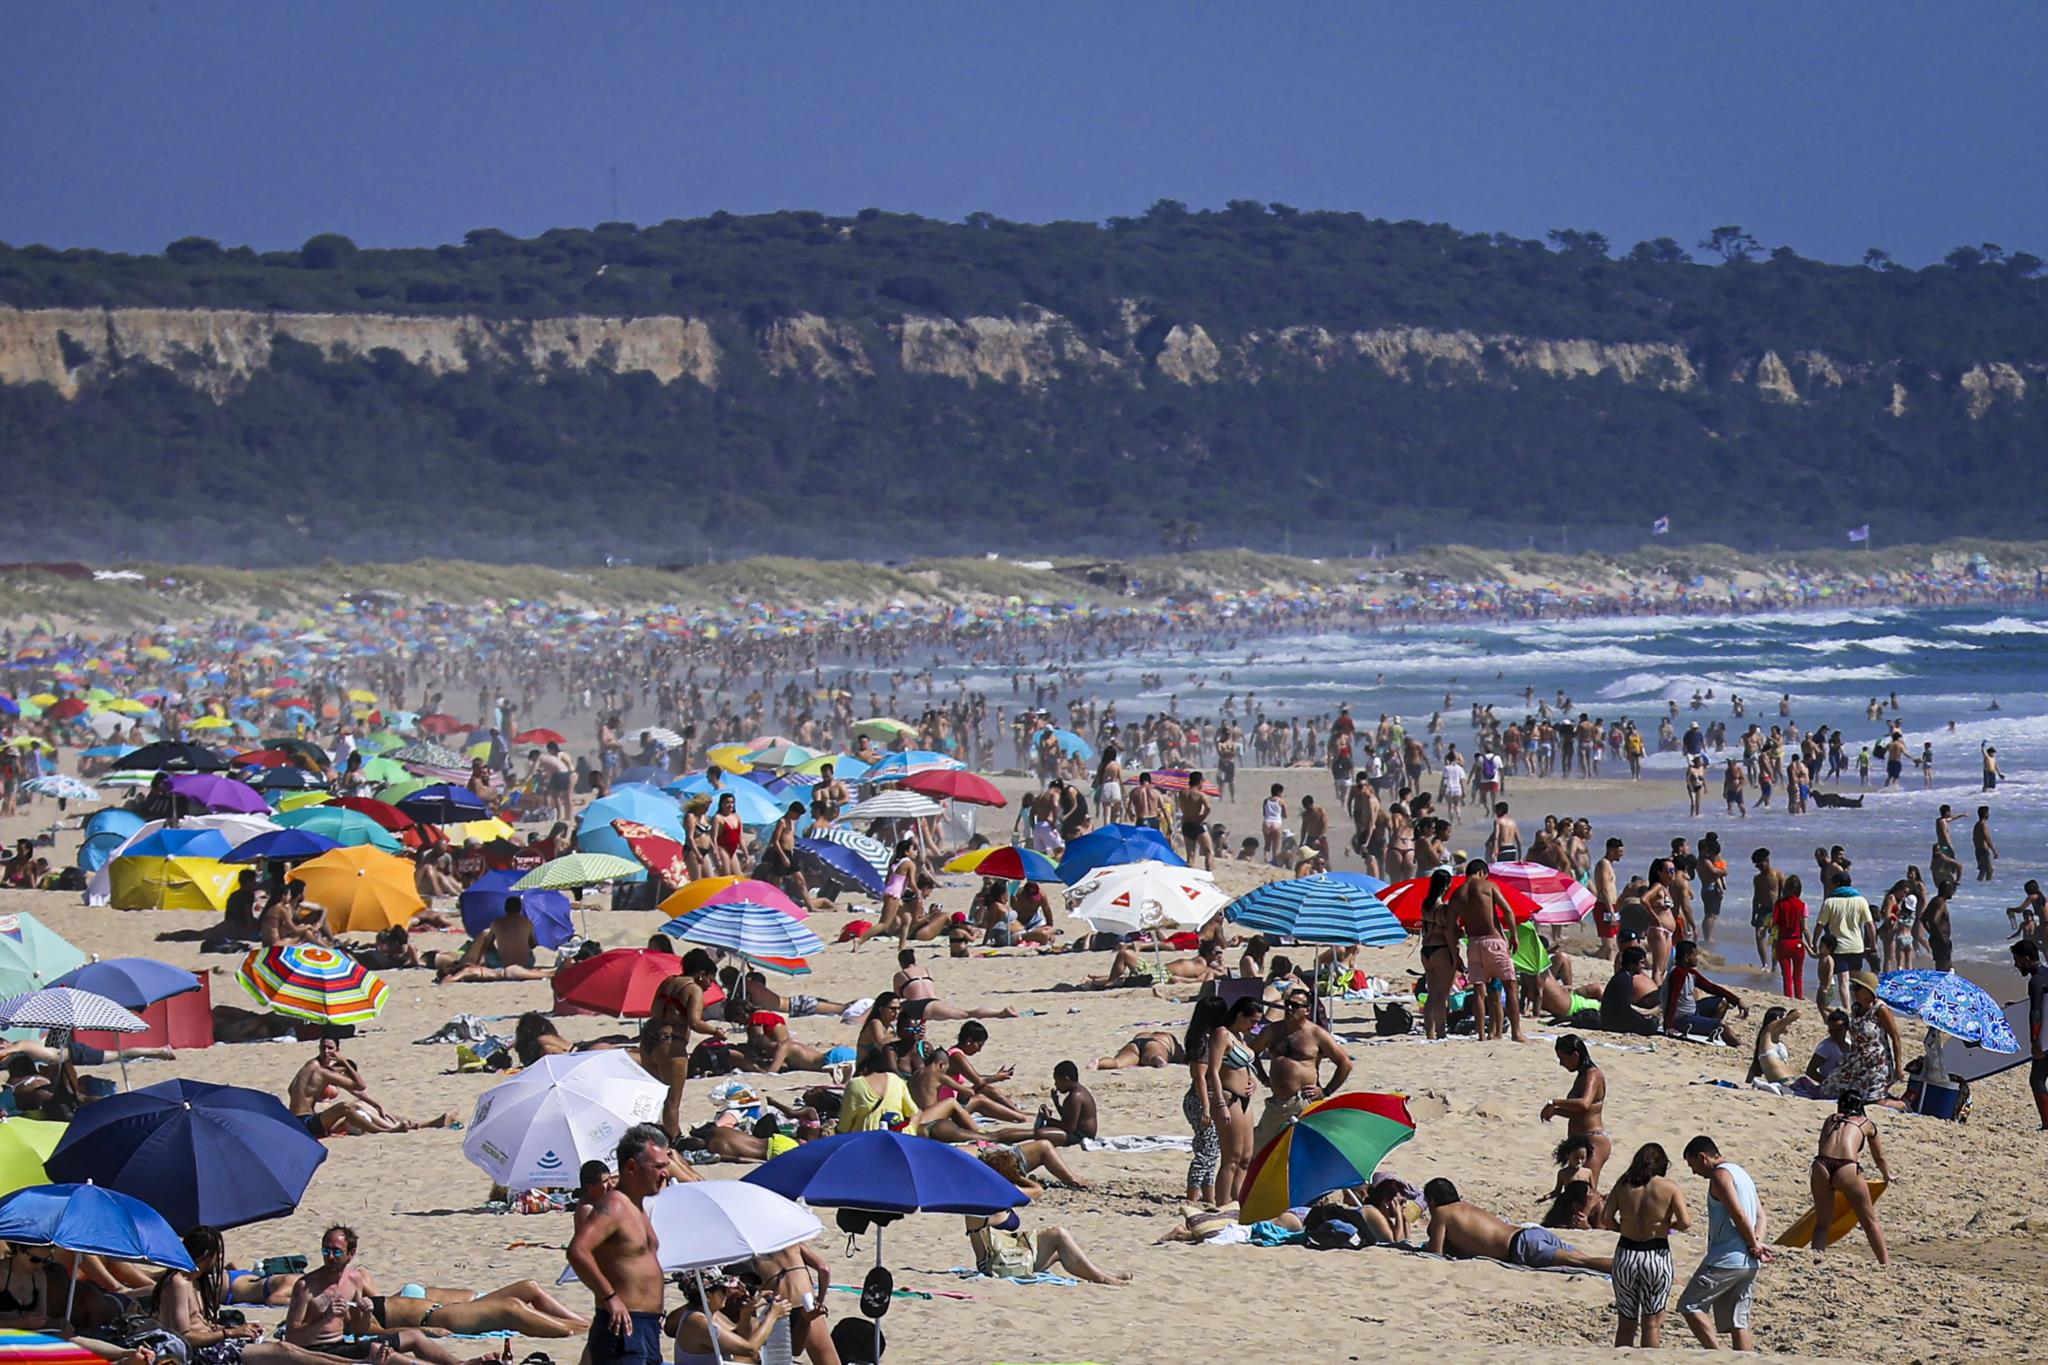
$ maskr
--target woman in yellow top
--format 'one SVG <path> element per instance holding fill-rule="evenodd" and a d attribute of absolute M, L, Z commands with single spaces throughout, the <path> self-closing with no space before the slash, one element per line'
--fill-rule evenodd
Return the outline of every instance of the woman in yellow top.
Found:
<path fill-rule="evenodd" d="M 914 1120 L 918 1109 L 903 1078 L 892 1069 L 886 1051 L 876 1048 L 868 1051 L 857 1064 L 857 1073 L 845 1089 L 836 1130 L 839 1134 L 887 1129 L 917 1136 L 918 1131 Z"/>

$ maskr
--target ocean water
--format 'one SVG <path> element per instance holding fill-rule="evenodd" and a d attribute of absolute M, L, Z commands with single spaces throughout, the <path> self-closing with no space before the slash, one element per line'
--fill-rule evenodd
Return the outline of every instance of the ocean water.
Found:
<path fill-rule="evenodd" d="M 1418 725 L 1452 693 L 1446 733 L 1468 751 L 1470 703 L 1492 702 L 1503 721 L 1529 713 L 1523 689 L 1610 721 L 1632 717 L 1655 745 L 1656 723 L 1676 701 L 1680 733 L 1690 720 L 1727 720 L 1731 745 L 1752 720 L 1769 730 L 1785 695 L 1802 731 L 1821 724 L 1842 729 L 1853 764 L 1838 790 L 1855 794 L 1854 750 L 1883 736 L 1885 726 L 1864 719 L 1868 700 L 1896 696 L 1910 751 L 1933 743 L 1935 785 L 1926 791 L 1909 763 L 1903 792 L 1879 793 L 1883 762 L 1875 760 L 1872 792 L 1862 811 L 1818 810 L 1788 818 L 1781 801 L 1743 821 L 1722 815 L 1715 781 L 1703 819 L 1685 815 L 1680 755 L 1651 753 L 1645 780 L 1671 784 L 1668 811 L 1596 820 L 1597 831 L 1630 839 L 1632 871 L 1675 835 L 1717 830 L 1738 868 L 1754 846 L 1772 847 L 1781 868 L 1807 873 L 1814 846 L 1842 843 L 1857 863 L 1859 885 L 1874 899 L 1912 864 L 1926 867 L 1936 809 L 1946 801 L 1958 812 L 1952 831 L 1967 868 L 1953 906 L 1958 961 L 2002 962 L 2009 935 L 2004 908 L 2019 903 L 2023 881 L 2048 871 L 2048 608 L 2015 610 L 1868 608 L 1775 613 L 1738 618 L 1611 618 L 1274 637 L 1198 655 L 1132 655 L 1084 667 L 1088 691 L 1121 698 L 1120 712 L 1163 710 L 1174 696 L 1181 714 L 1214 715 L 1226 694 L 1235 693 L 1241 715 L 1248 690 L 1267 715 L 1328 715 L 1346 701 L 1363 727 L 1385 711 Z M 1999 859 L 1995 882 L 1976 884 L 1968 847 L 1968 827 L 1978 804 L 1991 804 Z M 1996 746 L 2007 781 L 1980 802 L 1980 744 Z M 1747 888 L 1730 888 L 1731 957 L 1746 937 Z M 998 699 L 1009 692 L 1007 675 L 973 679 Z M 1731 716 L 1730 693 L 1744 697 L 1747 717 Z M 1703 711 L 1690 710 L 1694 692 L 1713 694 Z M 1162 675 L 1158 688 L 1139 684 L 1147 671 Z M 1568 812 L 1569 798 L 1545 806 Z"/>

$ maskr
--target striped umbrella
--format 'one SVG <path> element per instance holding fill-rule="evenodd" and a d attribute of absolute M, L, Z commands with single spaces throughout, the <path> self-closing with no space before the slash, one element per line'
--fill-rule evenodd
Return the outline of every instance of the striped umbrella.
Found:
<path fill-rule="evenodd" d="M 126 1008 L 102 996 L 72 987 L 52 986 L 0 1001 L 0 1028 L 22 1028 L 143 1032 L 150 1026 Z"/>
<path fill-rule="evenodd" d="M 103 1365 L 102 1357 L 61 1338 L 24 1330 L 0 1329 L 0 1365 Z"/>
<path fill-rule="evenodd" d="M 245 958 L 237 974 L 238 981 L 251 996 L 273 1012 L 320 1023 L 359 1024 L 375 1019 L 389 998 L 385 982 L 347 954 L 314 944 L 278 944 L 266 949 L 255 949 Z"/>
<path fill-rule="evenodd" d="M 94 786 L 75 777 L 67 775 L 53 774 L 30 779 L 22 784 L 22 790 L 60 801 L 91 801 L 99 799 L 99 792 Z"/>
<path fill-rule="evenodd" d="M 847 819 L 910 819 L 939 815 L 942 809 L 938 803 L 917 793 L 899 789 L 881 792 L 847 809 L 843 813 Z"/>
<path fill-rule="evenodd" d="M 797 865 L 813 885 L 827 889 L 880 895 L 885 885 L 885 872 L 875 867 L 853 848 L 821 838 L 801 838 L 796 845 Z"/>
<path fill-rule="evenodd" d="M 958 760 L 934 751 L 913 750 L 888 754 L 869 767 L 860 779 L 865 784 L 877 784 L 900 781 L 919 774 L 963 769 L 964 765 Z"/>
<path fill-rule="evenodd" d="M 999 845 L 971 851 L 957 856 L 945 864 L 943 870 L 950 872 L 969 872 L 985 877 L 1016 881 L 1022 880 L 1052 882 L 1059 880 L 1058 870 L 1053 862 L 1044 855 L 1030 849 L 1007 845 Z"/>
<path fill-rule="evenodd" d="M 797 919 L 806 919 L 810 911 L 797 903 L 776 886 L 755 879 L 733 876 L 703 877 L 689 882 L 663 900 L 657 908 L 678 919 L 707 905 L 745 903 L 764 905 Z"/>
<path fill-rule="evenodd" d="M 1273 933 L 1312 943 L 1379 946 L 1405 942 L 1406 932 L 1382 900 L 1357 886 L 1322 875 L 1267 882 L 1232 901 L 1226 910 L 1227 919 L 1261 933 Z"/>
<path fill-rule="evenodd" d="M 572 889 L 645 875 L 641 865 L 633 860 L 604 853 L 577 852 L 548 861 L 527 874 L 512 889 L 519 891 L 538 889 Z"/>
<path fill-rule="evenodd" d="M 1413 1138 L 1415 1127 L 1402 1095 L 1352 1092 L 1331 1096 L 1308 1107 L 1254 1157 L 1241 1186 L 1240 1222 L 1251 1223 L 1273 1218 L 1289 1208 L 1305 1205 L 1327 1193 L 1366 1184 L 1389 1151 Z"/>
<path fill-rule="evenodd" d="M 880 875 L 886 878 L 891 860 L 891 850 L 889 846 L 871 836 L 842 825 L 835 825 L 829 828 L 813 830 L 808 837 L 838 845 L 854 852 Z"/>
<path fill-rule="evenodd" d="M 1175 792 L 1185 792 L 1189 786 L 1190 771 L 1183 769 L 1158 769 L 1151 772 L 1152 784 L 1162 791 Z M 1221 797 L 1221 788 L 1214 780 L 1205 777 L 1202 787 L 1203 793 L 1213 797 Z"/>
<path fill-rule="evenodd" d="M 820 937 L 793 918 L 769 906 L 745 901 L 707 905 L 662 925 L 662 932 L 684 941 L 723 949 L 757 961 L 785 962 L 801 959 L 823 950 L 824 944 Z"/>
<path fill-rule="evenodd" d="M 1543 864 L 1531 862 L 1502 862 L 1489 865 L 1488 876 L 1508 890 L 1522 892 L 1540 907 L 1533 917 L 1535 922 L 1545 924 L 1573 924 L 1582 921 L 1597 905 L 1597 900 L 1590 890 L 1570 875 Z"/>

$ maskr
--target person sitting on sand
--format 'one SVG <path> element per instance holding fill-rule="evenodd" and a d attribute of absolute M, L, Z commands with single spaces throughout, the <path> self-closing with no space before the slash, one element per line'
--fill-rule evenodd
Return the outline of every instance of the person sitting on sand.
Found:
<path fill-rule="evenodd" d="M 1136 1034 L 1113 1055 L 1096 1060 L 1091 1067 L 1097 1070 L 1117 1070 L 1135 1067 L 1162 1068 L 1186 1063 L 1179 1035 L 1163 1030 L 1153 1030 Z"/>
<path fill-rule="evenodd" d="M 771 1294 L 749 1295 L 741 1279 L 718 1271 L 680 1279 L 684 1305 L 668 1314 L 663 1331 L 675 1339 L 675 1365 L 697 1365 L 714 1361 L 757 1362 L 773 1333 L 792 1308 L 786 1300 Z"/>
<path fill-rule="evenodd" d="M 412 943 L 408 929 L 402 925 L 393 925 L 380 932 L 371 946 L 364 948 L 350 948 L 346 950 L 362 965 L 377 971 L 386 971 L 423 968 L 431 965 L 432 954 L 422 955 Z"/>
<path fill-rule="evenodd" d="M 477 933 L 457 958 L 437 968 L 436 983 L 528 981 L 549 979 L 551 972 L 535 965 L 536 938 L 533 923 L 524 912 L 520 896 L 506 896 L 503 913 Z"/>
<path fill-rule="evenodd" d="M 1004 1278 L 1031 1278 L 1055 1266 L 1074 1278 L 1099 1285 L 1122 1286 L 1131 1282 L 1130 1275 L 1111 1275 L 1096 1267 L 1066 1230 L 1056 1226 L 1031 1233 L 1024 1230 L 1018 1214 L 1013 1209 L 998 1217 L 968 1216 L 965 1227 L 974 1252 L 975 1267 L 980 1274 Z"/>
<path fill-rule="evenodd" d="M 975 1115 L 1023 1123 L 1027 1116 L 997 1087 L 1014 1076 L 1014 1067 L 1006 1066 L 985 1076 L 975 1068 L 973 1059 L 986 1047 L 989 1035 L 985 1024 L 972 1020 L 961 1024 L 955 1045 L 946 1050 L 947 1087 Z"/>
<path fill-rule="evenodd" d="M 445 849 L 436 849 L 423 853 L 419 858 L 415 881 L 417 893 L 430 903 L 436 900 L 459 897 L 464 889 L 452 870 L 452 855 Z"/>
<path fill-rule="evenodd" d="M 1747 1084 L 1760 1088 L 1771 1089 L 1791 1085 L 1796 1075 L 1790 1064 L 1789 1052 L 1784 1039 L 1798 1016 L 1795 1008 L 1773 1005 L 1767 1009 L 1759 1027 L 1753 1050 L 1752 1062 L 1745 1079 Z"/>
<path fill-rule="evenodd" d="M 1033 1134 L 1058 1146 L 1077 1146 L 1098 1136 L 1098 1117 L 1096 1100 L 1091 1091 L 1080 1083 L 1078 1066 L 1071 1059 L 1057 1063 L 1053 1072 L 1053 1085 L 1049 1103 L 1040 1106 L 1033 1120 Z"/>
<path fill-rule="evenodd" d="M 353 1342 L 348 1340 L 350 1315 L 369 1308 L 377 1290 L 368 1272 L 353 1262 L 359 1241 L 354 1230 L 344 1225 L 331 1225 L 321 1236 L 321 1264 L 302 1277 L 294 1290 L 284 1324 L 283 1341 L 327 1357 L 367 1360 L 387 1349 L 432 1365 L 460 1365 L 463 1359 L 416 1328 L 377 1333 Z"/>
<path fill-rule="evenodd" d="M 791 1036 L 786 1017 L 769 1009 L 751 1012 L 746 1022 L 746 1038 L 741 1051 L 749 1069 L 774 1074 L 795 1071 L 825 1072 L 830 1065 L 828 1051 L 800 1041 Z"/>
<path fill-rule="evenodd" d="M 426 1122 L 407 1121 L 392 1114 L 370 1096 L 356 1064 L 342 1055 L 339 1040 L 328 1036 L 320 1040 L 315 1058 L 304 1063 L 287 1087 L 288 1107 L 312 1135 L 323 1138 L 341 1132 L 362 1135 L 411 1131 L 422 1128 L 445 1128 L 457 1118 L 452 1111 Z M 323 1109 L 318 1107 L 330 1100 L 338 1101 Z"/>
<path fill-rule="evenodd" d="M 1731 1006 L 1740 1018 L 1748 1018 L 1748 1009 L 1735 992 L 1713 982 L 1697 969 L 1698 944 L 1690 940 L 1679 940 L 1673 947 L 1672 967 L 1662 986 L 1662 1031 L 1668 1036 L 1722 1041 L 1739 1047 L 1739 1039 L 1725 1022 L 1725 1014 Z"/>
<path fill-rule="evenodd" d="M 265 1339 L 263 1326 L 251 1322 L 232 1325 L 222 1323 L 224 1256 L 219 1232 L 201 1227 L 185 1233 L 182 1242 L 195 1267 L 193 1271 L 167 1270 L 158 1280 L 148 1302 L 149 1312 L 165 1330 L 179 1337 L 191 1365 L 331 1365 L 333 1357 L 296 1344 Z M 387 1365 L 409 1365 L 413 1358 L 393 1351 L 383 1359 Z"/>
<path fill-rule="evenodd" d="M 1430 1179 L 1423 1192 L 1429 1215 L 1428 1251 L 1457 1258 L 1486 1258 L 1530 1268 L 1570 1267 L 1608 1272 L 1612 1258 L 1578 1251 L 1544 1227 L 1515 1227 L 1491 1212 L 1463 1201 L 1457 1187 L 1445 1177 Z"/>
<path fill-rule="evenodd" d="M 1603 1203 L 1591 1182 L 1580 1180 L 1567 1183 L 1552 1200 L 1538 1224 L 1548 1229 L 1591 1229 L 1598 1226 L 1596 1210 Z"/>
<path fill-rule="evenodd" d="M 1605 1202 L 1598 1192 L 1592 1165 L 1592 1139 L 1582 1134 L 1565 1137 L 1553 1151 L 1553 1160 L 1558 1170 L 1553 1188 L 1545 1197 L 1555 1204 L 1573 1184 L 1586 1184 L 1591 1191 L 1587 1206 L 1588 1226 L 1598 1226 Z"/>

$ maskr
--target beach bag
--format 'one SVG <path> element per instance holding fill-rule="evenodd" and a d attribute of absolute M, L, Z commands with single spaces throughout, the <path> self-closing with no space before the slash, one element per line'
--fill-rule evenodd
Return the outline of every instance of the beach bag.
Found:
<path fill-rule="evenodd" d="M 1382 1037 L 1405 1036 L 1413 1031 L 1414 1020 L 1410 1011 L 1403 1005 L 1396 1003 L 1389 1005 L 1375 1007 L 1374 1035 Z"/>
<path fill-rule="evenodd" d="M 886 1340 L 878 1324 L 863 1318 L 844 1318 L 834 1325 L 830 1335 L 837 1354 L 846 1365 L 878 1365 L 883 1356 Z"/>
<path fill-rule="evenodd" d="M 1311 1210 L 1304 1220 L 1303 1231 L 1305 1244 L 1314 1250 L 1361 1249 L 1370 1244 L 1362 1219 L 1355 1210 L 1341 1205 L 1324 1205 Z"/>
<path fill-rule="evenodd" d="M 1497 781 L 1499 773 L 1498 763 L 1492 754 L 1482 755 L 1479 766 L 1480 778 L 1483 783 L 1492 783 Z"/>
<path fill-rule="evenodd" d="M 142 1313 L 128 1313 L 100 1329 L 97 1335 L 127 1350 L 146 1348 L 154 1352 L 159 1360 L 170 1358 L 181 1362 L 189 1360 L 189 1348 L 183 1338 L 169 1331 L 155 1317 Z"/>

